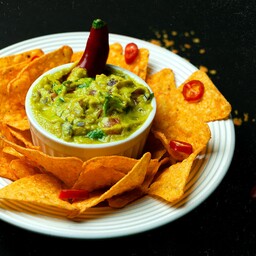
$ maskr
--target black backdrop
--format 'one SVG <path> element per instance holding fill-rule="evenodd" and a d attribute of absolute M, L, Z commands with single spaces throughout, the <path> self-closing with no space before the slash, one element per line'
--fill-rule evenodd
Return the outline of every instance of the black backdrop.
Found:
<path fill-rule="evenodd" d="M 101 252 L 116 255 L 256 255 L 256 201 L 251 198 L 250 191 L 256 183 L 255 159 L 256 97 L 255 63 L 256 65 L 255 21 L 256 1 L 228 0 L 224 1 L 216 0 L 205 1 L 193 0 L 168 1 L 160 0 L 134 1 L 100 0 L 80 0 L 32 1 L 0 0 L 0 49 L 24 40 L 39 36 L 56 33 L 78 31 L 88 31 L 93 19 L 99 17 L 107 21 L 111 33 L 126 35 L 150 41 L 157 40 L 162 46 L 172 50 L 178 50 L 178 54 L 188 59 L 197 67 L 203 66 L 207 68 L 212 79 L 232 105 L 232 117 L 241 122 L 235 126 L 236 136 L 236 147 L 233 160 L 227 174 L 219 186 L 208 199 L 190 213 L 171 223 L 153 230 L 131 236 L 112 239 L 98 240 L 78 240 L 58 238 L 39 234 L 24 230 L 4 222 L 0 220 L 0 255 L 17 255 L 21 253 L 25 255 L 67 255 L 97 255 Z M 170 46 L 164 40 L 167 36 L 170 41 L 174 41 L 174 45 Z"/>

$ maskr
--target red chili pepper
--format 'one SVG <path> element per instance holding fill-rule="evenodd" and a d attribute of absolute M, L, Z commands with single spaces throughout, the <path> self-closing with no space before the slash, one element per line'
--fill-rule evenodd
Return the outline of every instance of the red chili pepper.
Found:
<path fill-rule="evenodd" d="M 90 31 L 89 37 L 86 45 L 85 50 L 78 64 L 78 66 L 86 69 L 89 77 L 94 77 L 98 74 L 102 73 L 105 67 L 108 56 L 109 50 L 109 45 L 108 28 L 106 23 L 100 19 L 97 19 L 93 21 Z"/>
<path fill-rule="evenodd" d="M 89 197 L 89 192 L 87 190 L 79 189 L 62 189 L 59 194 L 59 198 L 63 200 L 66 200 L 72 203 L 75 201 L 86 199 Z"/>
<path fill-rule="evenodd" d="M 204 86 L 202 82 L 198 80 L 192 80 L 184 84 L 182 93 L 183 93 L 184 98 L 189 102 L 196 102 L 200 101 L 203 96 L 204 92 Z"/>
<path fill-rule="evenodd" d="M 169 143 L 171 149 L 172 155 L 176 160 L 181 161 L 189 156 L 193 151 L 192 145 L 189 143 L 177 140 L 171 140 Z"/>
<path fill-rule="evenodd" d="M 130 64 L 134 62 L 139 52 L 138 46 L 134 43 L 130 43 L 126 45 L 125 50 L 125 60 L 127 64 Z"/>

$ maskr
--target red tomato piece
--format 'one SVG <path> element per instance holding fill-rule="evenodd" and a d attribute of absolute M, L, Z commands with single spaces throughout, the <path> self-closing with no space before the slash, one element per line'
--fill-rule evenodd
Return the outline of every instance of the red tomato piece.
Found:
<path fill-rule="evenodd" d="M 197 102 L 201 100 L 203 96 L 204 92 L 204 85 L 201 81 L 197 80 L 192 80 L 184 84 L 182 93 L 183 93 L 184 98 L 189 102 Z"/>
<path fill-rule="evenodd" d="M 177 160 L 181 161 L 189 156 L 193 151 L 192 145 L 189 143 L 177 140 L 171 140 L 169 143 L 170 149 L 171 147 L 172 156 Z"/>
<path fill-rule="evenodd" d="M 66 201 L 73 202 L 79 200 L 87 199 L 89 196 L 89 192 L 87 190 L 79 189 L 64 189 L 60 191 L 59 198 L 63 200 L 68 200 Z"/>
<path fill-rule="evenodd" d="M 133 63 L 137 56 L 139 52 L 138 46 L 134 43 L 130 43 L 126 45 L 125 50 L 125 60 L 127 64 L 129 64 Z"/>

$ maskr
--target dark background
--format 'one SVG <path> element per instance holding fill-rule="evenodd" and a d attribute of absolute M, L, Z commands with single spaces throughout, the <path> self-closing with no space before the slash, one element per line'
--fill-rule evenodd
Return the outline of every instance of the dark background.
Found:
<path fill-rule="evenodd" d="M 34 233 L 11 225 L 0 220 L 0 255 L 86 255 L 98 255 L 102 253 L 110 255 L 248 255 L 256 255 L 256 201 L 251 196 L 251 190 L 256 183 L 255 158 L 256 137 L 255 139 L 256 117 L 256 81 L 255 77 L 256 65 L 256 34 L 255 30 L 256 22 L 256 4 L 254 0 L 248 1 L 236 0 L 196 1 L 182 0 L 178 1 L 150 0 L 144 1 L 132 0 L 128 1 L 106 0 L 84 0 L 78 1 L 58 0 L 30 1 L 0 0 L 0 49 L 23 40 L 54 33 L 80 31 L 89 31 L 92 20 L 99 17 L 108 22 L 110 32 L 135 37 L 149 41 L 153 39 L 157 40 L 170 50 L 177 49 L 179 55 L 188 59 L 197 67 L 204 66 L 208 68 L 210 77 L 232 105 L 232 117 L 241 121 L 240 125 L 235 125 L 236 139 L 236 147 L 233 160 L 227 174 L 219 186 L 208 199 L 190 213 L 173 222 L 161 227 L 143 233 L 120 238 L 100 240 L 77 240 L 54 237 Z M 164 42 L 165 35 L 176 43 L 172 46 L 167 46 Z M 195 37 L 201 40 L 196 43 L 192 42 Z M 205 54 L 199 53 L 199 49 L 205 49 Z M 192 48 L 183 46 L 188 43 Z M 172 31 L 177 32 L 174 37 Z"/>

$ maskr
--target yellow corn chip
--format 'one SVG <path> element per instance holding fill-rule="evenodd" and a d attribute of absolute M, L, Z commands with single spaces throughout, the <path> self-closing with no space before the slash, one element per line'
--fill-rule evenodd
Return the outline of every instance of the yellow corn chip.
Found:
<path fill-rule="evenodd" d="M 0 69 L 8 67 L 22 62 L 27 63 L 34 59 L 34 58 L 42 56 L 45 53 L 40 49 L 34 49 L 32 50 L 16 54 L 3 57 L 0 57 Z"/>
<path fill-rule="evenodd" d="M 200 117 L 203 121 L 207 122 L 225 119 L 229 117 L 231 110 L 231 105 L 219 91 L 213 83 L 205 72 L 198 70 L 191 75 L 178 89 L 180 98 L 179 103 L 185 105 L 188 110 L 188 114 L 193 115 Z M 202 100 L 198 102 L 194 103 L 190 103 L 186 101 L 183 97 L 182 93 L 183 87 L 185 83 L 192 80 L 197 80 L 201 81 L 204 85 L 204 94 Z"/>
<path fill-rule="evenodd" d="M 172 165 L 168 168 L 166 168 L 152 184 L 149 189 L 148 194 L 150 195 L 159 197 L 169 202 L 173 202 L 181 198 L 181 197 L 184 193 L 185 186 L 194 161 L 198 154 L 202 149 L 199 148 L 186 159 L 181 162 Z"/>
<path fill-rule="evenodd" d="M 110 45 L 110 49 L 109 54 L 107 61 L 108 64 L 119 66 L 128 70 L 134 73 L 140 77 L 144 80 L 146 79 L 148 63 L 149 56 L 149 52 L 148 49 L 143 48 L 139 48 L 139 53 L 137 57 L 133 63 L 129 64 L 126 63 L 124 58 L 123 49 L 122 45 L 118 43 L 115 43 Z"/>
<path fill-rule="evenodd" d="M 39 170 L 31 166 L 24 160 L 19 159 L 15 159 L 11 161 L 9 166 L 12 170 L 18 179 L 33 175 L 39 173 L 40 173 Z"/>
<path fill-rule="evenodd" d="M 52 175 L 44 174 L 36 174 L 34 175 L 25 177 L 14 182 L 6 186 L 0 190 L 0 198 L 10 201 L 18 201 L 24 204 L 29 203 L 36 204 L 42 206 L 53 206 L 65 210 L 72 210 L 76 208 L 71 204 L 66 201 L 59 199 L 59 194 L 62 187 L 62 183 Z"/>
<path fill-rule="evenodd" d="M 146 81 L 151 88 L 154 93 L 155 97 L 156 96 L 161 93 L 166 93 L 170 91 L 171 90 L 176 89 L 176 85 L 175 78 L 174 74 L 172 70 L 168 68 L 165 68 L 151 75 L 147 76 Z"/>
<path fill-rule="evenodd" d="M 25 156 L 29 160 L 31 165 L 42 170 L 43 171 L 51 173 L 65 183 L 68 187 L 72 187 L 76 181 L 82 169 L 83 162 L 79 158 L 73 157 L 55 157 L 47 155 L 37 149 L 33 149 L 25 148 L 10 142 L 2 137 L 2 143 L 13 148 L 17 151 Z"/>
<path fill-rule="evenodd" d="M 84 212 L 85 210 L 98 204 L 101 202 L 114 196 L 133 189 L 141 185 L 144 180 L 147 170 L 151 157 L 150 153 L 145 153 L 141 158 L 127 174 L 108 190 L 105 193 L 101 194 L 98 193 L 94 196 L 81 202 L 76 202 L 76 206 L 80 208 L 79 212 L 75 211 L 70 215 L 70 217 L 74 217 Z"/>
<path fill-rule="evenodd" d="M 121 208 L 134 201 L 146 194 L 149 186 L 151 183 L 155 175 L 162 164 L 166 163 L 170 159 L 166 158 L 159 162 L 155 159 L 150 161 L 145 178 L 141 186 L 137 187 L 131 191 L 127 191 L 119 195 L 114 196 L 109 199 L 108 200 L 109 206 L 115 208 Z"/>

